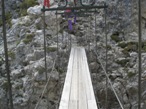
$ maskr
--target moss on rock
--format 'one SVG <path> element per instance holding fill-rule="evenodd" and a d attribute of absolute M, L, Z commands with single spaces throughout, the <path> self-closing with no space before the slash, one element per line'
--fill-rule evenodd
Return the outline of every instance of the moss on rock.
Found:
<path fill-rule="evenodd" d="M 18 10 L 19 11 L 19 15 L 22 16 L 26 16 L 27 14 L 27 9 L 30 7 L 32 7 L 38 4 L 36 0 L 23 0 L 23 1 L 20 5 L 21 8 L 20 11 Z"/>
<path fill-rule="evenodd" d="M 116 63 L 121 65 L 123 68 L 129 61 L 129 59 L 123 58 L 119 59 L 116 61 Z"/>
<path fill-rule="evenodd" d="M 6 90 L 8 89 L 8 81 L 3 81 L 3 85 L 2 83 L 1 87 Z"/>
<path fill-rule="evenodd" d="M 0 19 L 0 26 L 2 26 L 2 19 Z"/>
<path fill-rule="evenodd" d="M 46 67 L 40 66 L 35 69 L 40 73 L 38 74 L 40 74 L 44 73 L 46 69 L 44 68 Z"/>
<path fill-rule="evenodd" d="M 136 73 L 134 72 L 128 72 L 127 74 L 128 78 L 130 78 L 136 75 Z"/>
<path fill-rule="evenodd" d="M 118 46 L 122 48 L 124 48 L 128 45 L 127 44 L 126 42 L 122 42 L 118 43 Z"/>
<path fill-rule="evenodd" d="M 123 54 L 126 54 L 124 55 L 129 56 L 129 52 L 133 52 L 131 51 L 136 52 L 138 51 L 138 42 L 134 41 L 129 41 L 131 42 L 122 42 L 118 43 L 118 46 L 124 49 L 122 50 Z"/>
<path fill-rule="evenodd" d="M 51 46 L 47 47 L 47 52 L 53 52 L 57 51 L 57 47 L 56 47 Z"/>
<path fill-rule="evenodd" d="M 129 57 L 130 56 L 129 52 L 125 49 L 123 49 L 122 52 L 125 56 L 126 54 L 126 57 Z"/>
<path fill-rule="evenodd" d="M 110 50 L 112 49 L 111 45 L 107 45 L 107 49 Z"/>
<path fill-rule="evenodd" d="M 16 57 L 15 56 L 15 52 L 11 50 L 9 52 L 8 50 L 8 55 L 11 59 L 15 59 Z"/>
<path fill-rule="evenodd" d="M 138 52 L 138 42 L 134 41 L 129 41 L 131 42 L 122 42 L 118 43 L 118 47 L 119 45 L 122 49 L 123 47 L 123 51 L 125 51 L 122 53 L 133 52 L 131 51 L 136 52 Z M 142 47 L 141 48 L 143 52 L 146 52 L 146 41 L 143 41 L 142 43 Z"/>
<path fill-rule="evenodd" d="M 25 39 L 23 39 L 23 42 L 26 44 L 30 43 L 34 37 L 36 35 L 32 33 L 33 34 L 27 34 Z"/>
<path fill-rule="evenodd" d="M 4 61 L 2 57 L 0 57 L 0 67 L 4 62 Z"/>
<path fill-rule="evenodd" d="M 115 42 L 119 42 L 123 40 L 119 37 L 119 32 L 116 32 L 111 35 L 111 39 L 115 41 Z"/>

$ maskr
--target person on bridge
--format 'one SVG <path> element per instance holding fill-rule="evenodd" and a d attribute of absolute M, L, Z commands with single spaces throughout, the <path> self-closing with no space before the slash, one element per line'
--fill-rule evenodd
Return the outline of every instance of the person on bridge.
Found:
<path fill-rule="evenodd" d="M 76 15 L 74 14 L 74 10 L 68 9 L 64 11 L 66 12 L 65 13 L 67 20 L 68 18 L 68 27 L 71 32 L 73 30 L 73 26 L 72 25 L 76 23 Z M 68 6 L 72 7 L 73 6 L 72 3 L 68 3 L 70 4 Z"/>

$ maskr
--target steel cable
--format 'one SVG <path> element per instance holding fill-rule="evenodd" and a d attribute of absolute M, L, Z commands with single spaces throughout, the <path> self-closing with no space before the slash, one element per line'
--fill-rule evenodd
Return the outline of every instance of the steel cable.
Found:
<path fill-rule="evenodd" d="M 57 55 L 54 60 L 51 72 L 50 71 L 50 76 L 49 76 L 46 84 L 43 91 L 42 92 L 42 93 L 39 100 L 38 101 L 35 107 L 35 109 L 37 109 L 44 95 L 50 80 L 51 76 L 51 73 L 52 75 L 54 68 L 55 70 L 56 59 L 57 61 Z"/>
<path fill-rule="evenodd" d="M 103 64 L 102 63 L 102 62 L 97 53 L 97 52 L 94 53 L 96 54 L 98 61 L 99 59 L 99 61 L 104 72 L 106 77 L 107 78 L 110 85 L 119 103 L 121 108 L 124 109 L 123 105 L 122 105 L 121 101 L 118 96 L 112 84 L 112 81 L 111 83 L 109 76 L 108 78 L 108 74 L 107 74 Z"/>

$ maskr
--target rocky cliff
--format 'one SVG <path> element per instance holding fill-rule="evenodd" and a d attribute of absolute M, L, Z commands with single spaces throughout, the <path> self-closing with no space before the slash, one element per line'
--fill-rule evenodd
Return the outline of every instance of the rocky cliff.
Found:
<path fill-rule="evenodd" d="M 102 68 L 100 62 L 96 58 L 96 50 L 104 66 L 105 66 L 105 39 L 104 26 L 105 28 L 104 19 L 104 11 L 100 9 L 97 15 L 96 13 L 96 24 L 95 21 L 95 15 L 87 18 L 77 18 L 77 24 L 74 25 L 74 32 L 68 32 L 67 21 L 63 17 L 58 15 L 56 20 L 55 12 L 46 12 L 46 19 L 45 26 L 46 24 L 47 50 L 47 65 L 48 77 L 51 77 L 50 81 L 47 88 L 47 92 L 43 98 L 40 104 L 40 109 L 46 109 L 49 105 L 50 109 L 55 109 L 59 103 L 59 100 L 63 85 L 65 76 L 69 53 L 69 39 L 71 36 L 72 43 L 76 43 L 81 46 L 85 47 L 88 55 L 89 63 L 90 68 L 94 86 L 96 97 L 98 98 L 99 104 L 103 109 L 105 105 L 105 93 L 106 79 Z M 7 3 L 6 10 L 9 11 L 14 8 L 13 16 L 9 18 L 11 26 L 7 25 L 8 27 L 7 35 L 8 39 L 8 51 L 10 63 L 13 97 L 15 109 L 30 109 L 34 108 L 38 101 L 45 85 L 45 75 L 44 50 L 43 46 L 44 42 L 43 33 L 43 15 L 41 11 L 42 5 L 37 5 L 32 7 L 24 8 L 26 13 L 22 14 L 22 7 L 19 6 L 25 1 L 15 0 L 7 0 L 6 5 Z M 113 0 L 109 0 L 108 3 L 109 6 L 107 10 L 108 44 L 108 75 L 122 103 L 126 109 L 137 109 L 138 75 L 138 40 L 138 30 L 137 26 L 138 18 L 137 13 L 138 15 L 137 0 Z M 8 101 L 7 82 L 5 70 L 4 57 L 3 42 L 1 38 L 0 53 L 0 104 L 2 109 L 8 109 Z M 145 27 L 145 21 L 143 18 L 142 25 L 143 29 L 142 56 L 142 104 L 143 109 L 146 107 L 146 98 L 145 93 L 146 89 L 145 85 L 146 71 L 145 69 L 146 65 L 146 43 L 145 39 L 146 34 Z M 120 109 L 119 105 L 109 84 L 108 86 L 108 109 Z M 59 43 L 59 58 L 57 58 L 57 64 L 55 64 L 55 69 L 51 71 L 55 58 L 56 60 L 57 46 L 57 31 L 58 29 Z M 18 6 L 21 14 L 19 17 L 17 10 Z M 52 7 L 57 7 L 53 3 L 52 1 Z M 102 0 L 96 2 L 102 4 Z M 95 23 L 96 25 L 96 34 L 95 31 Z M 142 9 L 144 11 L 145 4 Z M 43 2 L 40 0 L 39 4 Z M 144 5 L 145 3 L 143 0 Z M 14 6 L 12 5 L 17 4 Z"/>

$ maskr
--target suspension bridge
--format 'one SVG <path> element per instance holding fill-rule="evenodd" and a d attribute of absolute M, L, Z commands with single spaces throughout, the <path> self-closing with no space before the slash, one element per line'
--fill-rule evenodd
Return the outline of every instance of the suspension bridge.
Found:
<path fill-rule="evenodd" d="M 70 55 L 67 70 L 66 76 L 61 97 L 58 108 L 61 109 L 100 109 L 100 108 L 97 103 L 93 88 L 92 81 L 89 68 L 86 54 L 85 49 L 84 47 L 77 46 L 74 46 L 70 47 Z M 58 13 L 57 11 L 68 10 L 68 9 L 72 10 L 76 10 L 73 13 L 75 17 L 78 13 L 86 13 L 82 15 L 85 15 L 90 16 L 89 12 L 90 13 L 94 13 L 95 14 L 97 10 L 95 9 L 104 9 L 105 13 L 105 27 L 106 47 L 106 65 L 105 69 L 104 67 L 99 58 L 99 61 L 105 73 L 106 78 L 112 89 L 116 97 L 121 109 L 125 109 L 119 98 L 114 88 L 113 87 L 111 82 L 107 74 L 107 41 L 106 20 L 106 15 L 107 11 L 105 10 L 109 7 L 105 4 L 100 6 L 93 6 L 96 0 L 92 0 L 90 4 L 89 1 L 87 6 L 87 3 L 83 3 L 82 0 L 80 0 L 80 2 L 81 6 L 69 7 L 67 7 L 68 2 L 69 1 L 65 0 L 64 6 L 63 6 L 56 8 L 47 8 L 43 7 L 42 11 L 44 16 L 43 18 L 44 24 L 44 44 L 45 64 L 45 68 L 46 78 L 47 82 L 41 95 L 35 107 L 35 109 L 43 109 L 39 106 L 43 97 L 48 85 L 50 77 L 49 79 L 47 75 L 46 49 L 46 37 L 45 32 L 46 28 L 45 23 L 45 11 L 56 11 L 56 18 L 57 20 L 57 14 L 65 14 L 63 13 Z M 6 37 L 5 18 L 4 4 L 4 0 L 2 0 L 2 4 L 3 25 L 4 45 L 5 51 L 6 69 L 9 86 L 8 88 L 9 90 L 10 105 L 10 109 L 14 109 L 13 106 L 12 91 L 11 87 L 10 74 L 8 60 L 7 41 Z M 141 99 L 141 16 L 141 10 L 139 7 L 139 98 L 138 109 L 140 109 Z M 47 2 L 45 2 L 47 7 L 51 5 Z M 107 103 L 107 94 L 106 92 L 105 102 Z M 58 54 L 58 42 L 57 44 L 57 56 Z M 139 6 L 140 8 L 140 3 L 141 1 L 139 0 Z M 52 70 L 53 72 L 54 67 L 54 63 Z M 95 28 L 96 28 L 96 24 L 95 23 Z M 96 29 L 95 30 L 95 35 L 96 33 Z M 57 32 L 58 34 L 58 30 L 57 28 Z M 105 108 L 108 109 L 108 107 Z M 96 16 L 95 19 L 96 21 Z M 71 38 L 70 41 L 71 43 Z"/>

